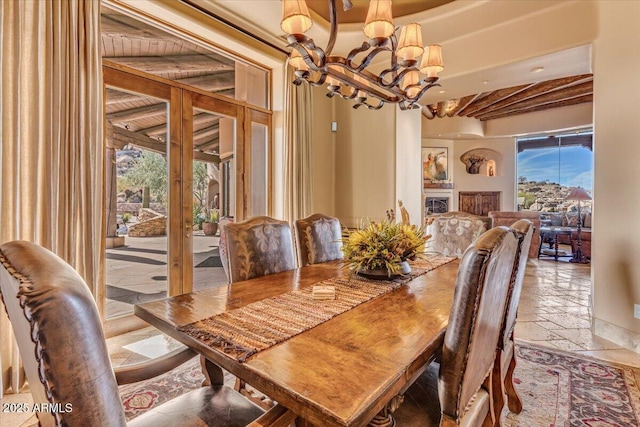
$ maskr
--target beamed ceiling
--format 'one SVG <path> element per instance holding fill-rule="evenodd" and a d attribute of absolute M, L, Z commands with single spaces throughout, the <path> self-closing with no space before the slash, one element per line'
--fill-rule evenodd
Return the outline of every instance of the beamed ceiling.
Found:
<path fill-rule="evenodd" d="M 513 116 L 538 111 L 589 102 L 593 101 L 593 74 L 584 74 L 523 85 L 471 95 L 458 99 L 443 101 L 436 104 L 427 105 L 422 108 L 423 115 L 429 119 L 459 116 L 464 117 L 469 117 L 484 121 Z"/>
<path fill-rule="evenodd" d="M 107 61 L 198 88 L 216 94 L 233 97 L 235 92 L 235 64 L 233 60 L 161 30 L 104 7 L 101 15 L 102 37 L 102 57 Z M 142 95 L 108 87 L 106 93 L 107 143 L 112 147 L 120 149 L 129 145 L 164 154 L 166 153 L 168 105 L 165 101 Z M 194 114 L 194 141 L 195 159 L 216 163 L 219 149 L 218 130 L 219 115 L 197 110 Z"/>

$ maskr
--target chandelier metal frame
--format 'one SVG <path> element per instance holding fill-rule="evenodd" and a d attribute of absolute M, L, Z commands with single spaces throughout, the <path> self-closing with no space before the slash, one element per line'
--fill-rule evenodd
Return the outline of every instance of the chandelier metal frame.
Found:
<path fill-rule="evenodd" d="M 396 27 L 393 33 L 390 37 L 372 38 L 353 50 L 345 57 L 332 55 L 337 36 L 338 26 L 336 8 L 336 0 L 328 0 L 329 7 L 330 29 L 329 40 L 325 49 L 318 47 L 312 39 L 303 34 L 290 34 L 286 37 L 290 47 L 298 52 L 307 69 L 296 69 L 293 83 L 300 86 L 304 81 L 313 86 L 320 86 L 329 81 L 327 97 L 341 96 L 341 98 L 355 101 L 354 109 L 365 106 L 369 109 L 378 110 L 386 103 L 397 103 L 402 110 L 422 108 L 417 101 L 430 89 L 439 85 L 437 76 L 420 77 L 415 83 L 401 86 L 403 79 L 411 73 L 419 75 L 418 60 L 403 60 L 396 57 L 398 43 L 396 33 L 400 27 Z M 376 74 L 367 69 L 377 56 L 386 53 L 391 54 L 391 66 Z M 350 2 L 344 1 L 344 9 L 348 11 L 351 7 Z M 353 90 L 346 92 L 337 81 Z M 356 57 L 364 56 L 363 60 L 357 62 Z M 377 99 L 377 103 L 369 102 L 370 98 Z"/>

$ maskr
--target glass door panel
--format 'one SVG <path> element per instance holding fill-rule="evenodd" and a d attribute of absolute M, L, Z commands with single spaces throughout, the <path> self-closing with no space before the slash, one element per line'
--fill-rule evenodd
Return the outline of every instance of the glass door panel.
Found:
<path fill-rule="evenodd" d="M 106 89 L 106 134 L 107 216 L 106 293 L 105 317 L 109 319 L 132 314 L 134 304 L 167 297 L 168 289 L 168 248 L 167 225 L 169 220 L 168 197 L 169 193 L 168 182 L 167 151 L 169 101 L 112 87 Z"/>
<path fill-rule="evenodd" d="M 193 228 L 192 248 L 193 252 L 193 291 L 208 287 L 226 284 L 227 280 L 223 270 L 218 249 L 219 243 L 219 223 L 222 215 L 232 214 L 234 207 L 229 205 L 234 199 L 235 192 L 231 178 L 222 179 L 220 167 L 220 154 L 223 149 L 225 154 L 232 153 L 235 145 L 235 137 L 236 119 L 199 108 L 193 108 L 192 138 L 193 142 L 193 182 L 192 186 Z"/>
<path fill-rule="evenodd" d="M 250 171 L 250 192 L 248 208 L 248 216 L 268 215 L 268 195 L 269 190 L 268 185 L 269 181 L 268 172 L 268 158 L 269 154 L 268 137 L 268 127 L 263 124 L 251 122 L 250 159 L 249 165 Z"/>
<path fill-rule="evenodd" d="M 269 205 L 271 189 L 270 185 L 271 181 L 271 158 L 270 135 L 270 115 L 266 113 L 255 110 L 248 109 L 246 116 L 248 117 L 250 126 L 248 126 L 249 131 L 246 137 L 247 145 L 245 149 L 245 179 L 248 185 L 246 189 L 248 202 L 246 208 L 247 217 L 271 214 Z"/>

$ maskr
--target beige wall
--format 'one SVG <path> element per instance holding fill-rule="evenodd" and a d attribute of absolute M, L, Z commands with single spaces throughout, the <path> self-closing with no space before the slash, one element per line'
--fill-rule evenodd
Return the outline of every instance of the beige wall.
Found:
<path fill-rule="evenodd" d="M 502 138 L 500 139 L 466 140 L 456 140 L 453 145 L 454 151 L 452 158 L 454 177 L 454 209 L 458 210 L 458 192 L 463 191 L 500 191 L 501 211 L 515 211 L 515 189 L 516 185 L 515 170 L 515 138 Z M 502 158 L 497 167 L 497 174 L 492 177 L 486 176 L 486 165 L 482 166 L 479 174 L 470 174 L 466 172 L 465 166 L 459 159 L 462 154 L 472 149 L 485 148 L 498 152 Z"/>
<path fill-rule="evenodd" d="M 421 154 L 421 110 L 402 111 L 397 107 L 395 108 L 396 120 L 395 153 L 396 157 L 395 199 L 402 201 L 410 216 L 411 222 L 420 225 L 422 217 L 422 177 Z M 397 220 L 401 219 L 398 206 L 395 205 Z"/>
<path fill-rule="evenodd" d="M 640 58 L 637 53 L 637 48 L 640 44 L 640 33 L 637 26 L 640 21 L 640 2 L 630 1 L 600 1 L 599 6 L 599 34 L 594 45 L 594 92 L 595 172 L 592 259 L 594 316 L 596 333 L 640 352 L 640 320 L 633 318 L 633 303 L 640 304 L 640 195 L 638 184 L 640 180 L 640 169 L 637 164 L 640 157 L 640 129 L 637 118 L 640 111 Z"/>
<path fill-rule="evenodd" d="M 355 110 L 352 102 L 339 99 L 335 101 L 335 117 L 338 124 L 335 147 L 335 166 L 336 170 L 335 185 L 335 215 L 347 226 L 354 227 L 363 219 L 381 220 L 385 218 L 385 211 L 395 207 L 395 136 L 396 138 L 394 105 L 386 105 L 382 110 L 374 111 L 363 108 Z"/>
<path fill-rule="evenodd" d="M 334 119 L 334 105 L 336 100 L 326 97 L 326 88 L 316 86 L 313 90 L 312 103 L 313 112 L 312 119 L 312 146 L 311 151 L 313 192 L 312 197 L 312 211 L 335 216 L 335 159 L 336 133 L 331 131 L 331 123 Z"/>

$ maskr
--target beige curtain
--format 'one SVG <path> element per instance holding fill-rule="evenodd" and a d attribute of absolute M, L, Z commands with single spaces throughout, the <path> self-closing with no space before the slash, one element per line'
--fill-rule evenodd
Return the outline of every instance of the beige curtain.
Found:
<path fill-rule="evenodd" d="M 294 79 L 293 68 L 287 65 L 285 75 L 285 132 L 284 136 L 285 176 L 285 219 L 291 221 L 308 216 L 312 213 L 312 174 L 311 155 L 312 91 L 310 85 L 304 83 L 298 87 L 291 83 Z"/>
<path fill-rule="evenodd" d="M 103 112 L 99 22 L 101 2 L 80 0 L 11 0 L 0 2 L 0 45 L 2 60 L 0 87 L 0 243 L 18 239 L 34 241 L 50 249 L 67 261 L 84 277 L 95 294 L 103 278 L 101 258 L 104 251 L 103 220 L 103 151 L 102 128 Z M 19 390 L 23 382 L 17 354 L 4 308 L 0 308 L 0 365 L 2 374 L 0 392 Z"/>

